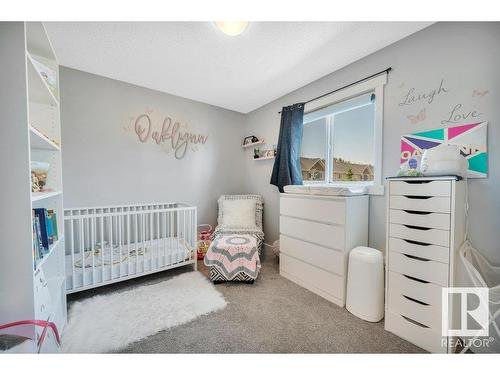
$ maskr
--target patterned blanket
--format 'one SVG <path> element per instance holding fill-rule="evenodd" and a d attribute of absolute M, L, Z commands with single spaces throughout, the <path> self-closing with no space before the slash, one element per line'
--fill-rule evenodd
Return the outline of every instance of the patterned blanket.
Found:
<path fill-rule="evenodd" d="M 212 243 L 204 259 L 205 266 L 214 267 L 228 280 L 240 280 L 242 275 L 247 276 L 254 280 L 257 278 L 261 266 L 259 257 L 257 239 L 255 236 L 247 234 L 232 234 L 217 237 Z"/>
<path fill-rule="evenodd" d="M 260 256 L 264 240 L 264 234 L 262 230 L 258 227 L 252 228 L 246 228 L 242 229 L 230 228 L 225 227 L 222 225 L 218 225 L 215 229 L 211 239 L 213 241 L 218 238 L 222 236 L 235 235 L 249 235 L 255 237 L 257 241 L 257 247 Z"/>

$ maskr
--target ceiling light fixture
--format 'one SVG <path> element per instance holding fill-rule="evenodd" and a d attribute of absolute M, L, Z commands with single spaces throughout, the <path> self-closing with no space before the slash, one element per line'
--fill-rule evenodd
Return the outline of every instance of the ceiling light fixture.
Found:
<path fill-rule="evenodd" d="M 230 22 L 225 21 L 223 22 L 214 22 L 217 28 L 225 34 L 229 36 L 237 36 L 241 34 L 245 31 L 248 26 L 249 22 L 248 21 Z"/>

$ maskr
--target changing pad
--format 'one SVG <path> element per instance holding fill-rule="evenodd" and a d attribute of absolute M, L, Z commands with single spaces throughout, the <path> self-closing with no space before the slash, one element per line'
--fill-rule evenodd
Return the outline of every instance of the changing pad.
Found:
<path fill-rule="evenodd" d="M 316 195 L 341 196 L 350 196 L 363 195 L 367 194 L 367 186 L 349 186 L 343 187 L 323 185 L 288 185 L 284 187 L 285 194 L 286 193 Z"/>

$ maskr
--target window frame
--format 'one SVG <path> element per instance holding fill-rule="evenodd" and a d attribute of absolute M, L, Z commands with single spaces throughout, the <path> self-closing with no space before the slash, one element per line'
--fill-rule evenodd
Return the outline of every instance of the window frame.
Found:
<path fill-rule="evenodd" d="M 384 195 L 384 186 L 382 181 L 383 141 L 383 115 L 384 87 L 387 82 L 387 72 L 378 76 L 317 99 L 313 101 L 306 103 L 304 109 L 304 115 L 355 97 L 372 92 L 374 93 L 376 98 L 375 103 L 373 148 L 374 152 L 374 176 L 373 181 L 368 182 L 362 181 L 349 182 L 331 181 L 333 171 L 331 167 L 332 146 L 333 138 L 330 121 L 332 116 L 327 116 L 326 147 L 327 152 L 325 164 L 325 181 L 316 181 L 306 180 L 303 184 L 310 185 L 325 185 L 335 187 L 358 186 L 367 186 L 369 195 Z"/>

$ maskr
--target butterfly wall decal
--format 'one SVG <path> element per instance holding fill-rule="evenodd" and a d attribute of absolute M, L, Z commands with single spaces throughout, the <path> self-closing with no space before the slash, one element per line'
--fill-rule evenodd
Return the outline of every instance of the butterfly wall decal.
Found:
<path fill-rule="evenodd" d="M 416 115 L 408 115 L 407 117 L 411 124 L 416 124 L 425 120 L 426 118 L 426 109 L 424 108 Z"/>
<path fill-rule="evenodd" d="M 481 90 L 474 89 L 472 95 L 472 97 L 481 97 L 481 98 L 485 96 L 487 93 L 488 95 L 489 90 L 485 90 L 481 91 Z"/>

